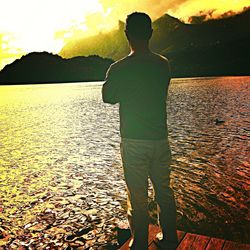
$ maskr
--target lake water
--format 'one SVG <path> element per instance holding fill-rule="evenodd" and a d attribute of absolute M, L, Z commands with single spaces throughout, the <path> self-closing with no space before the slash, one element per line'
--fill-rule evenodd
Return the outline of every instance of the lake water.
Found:
<path fill-rule="evenodd" d="M 119 126 L 118 107 L 101 103 L 101 83 L 70 83 L 62 84 L 0 86 L 0 220 L 9 236 L 6 244 L 30 244 L 30 238 L 47 244 L 45 235 L 41 236 L 41 230 L 45 230 L 60 242 L 64 234 L 92 223 L 98 218 L 100 223 L 97 231 L 92 230 L 93 237 L 88 239 L 89 244 L 100 245 L 113 235 L 112 229 L 118 220 L 126 219 L 124 210 L 126 197 L 119 148 Z M 178 226 L 181 230 L 211 235 L 244 242 L 249 241 L 248 223 L 249 213 L 246 201 L 249 197 L 250 103 L 250 77 L 216 77 L 212 78 L 192 78 L 172 80 L 169 92 L 168 107 L 168 116 L 169 134 L 173 157 L 172 185 L 175 191 L 178 211 Z M 47 216 L 54 217 L 48 222 Z M 216 123 L 216 119 L 223 122 Z"/>

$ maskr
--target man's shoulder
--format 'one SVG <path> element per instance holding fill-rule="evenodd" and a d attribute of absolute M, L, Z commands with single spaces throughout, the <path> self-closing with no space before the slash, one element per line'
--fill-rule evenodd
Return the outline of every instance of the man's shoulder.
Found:
<path fill-rule="evenodd" d="M 152 62 L 156 65 L 161 66 L 165 68 L 168 67 L 169 63 L 168 59 L 160 54 L 154 53 L 153 52 L 148 55 L 144 55 L 143 57 L 139 57 L 132 55 L 131 54 L 127 56 L 122 58 L 111 64 L 110 69 L 113 71 L 117 71 L 122 70 L 128 67 L 130 68 L 132 66 L 130 65 L 139 64 L 137 63 L 142 61 L 142 60 L 146 62 Z M 139 58 L 139 62 L 138 60 Z"/>
<path fill-rule="evenodd" d="M 126 57 L 125 57 L 121 59 L 116 61 L 110 65 L 110 66 L 107 71 L 106 76 L 107 78 L 107 76 L 118 77 L 120 78 L 122 73 L 126 69 L 129 64 L 128 61 L 129 59 Z"/>
<path fill-rule="evenodd" d="M 168 58 L 164 56 L 157 53 L 152 53 L 152 55 L 156 61 L 158 61 L 160 63 L 164 64 L 168 64 L 169 63 Z"/>
<path fill-rule="evenodd" d="M 125 57 L 124 57 L 116 61 L 110 65 L 110 69 L 111 67 L 114 71 L 114 69 L 118 69 L 123 67 L 129 64 L 130 58 L 131 57 L 127 56 Z"/>

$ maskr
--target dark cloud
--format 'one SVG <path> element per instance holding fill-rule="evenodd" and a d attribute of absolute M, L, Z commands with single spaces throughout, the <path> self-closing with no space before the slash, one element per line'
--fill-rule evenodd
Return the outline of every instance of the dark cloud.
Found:
<path fill-rule="evenodd" d="M 230 10 L 224 13 L 217 17 L 218 18 L 225 18 L 238 14 L 242 12 L 244 12 L 250 9 L 250 6 L 246 7 L 244 7 L 242 11 L 237 12 L 232 10 Z"/>
<path fill-rule="evenodd" d="M 215 10 L 215 9 L 211 10 L 205 11 L 200 11 L 198 14 L 191 16 L 188 18 L 188 22 L 192 24 L 196 24 L 201 23 L 209 19 L 212 19 L 213 18 L 213 14 Z"/>
<path fill-rule="evenodd" d="M 215 14 L 216 9 L 205 11 L 201 11 L 195 15 L 191 16 L 188 18 L 188 22 L 192 24 L 198 24 L 211 19 L 219 19 L 226 18 L 232 16 L 233 16 L 242 12 L 246 11 L 250 9 L 250 7 L 244 7 L 242 11 L 236 11 L 230 10 L 225 12 L 221 14 Z"/>

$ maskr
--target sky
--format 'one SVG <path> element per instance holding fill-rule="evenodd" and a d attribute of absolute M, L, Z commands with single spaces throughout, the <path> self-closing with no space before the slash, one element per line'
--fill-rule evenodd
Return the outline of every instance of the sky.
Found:
<path fill-rule="evenodd" d="M 228 11 L 238 12 L 250 5 L 250 0 L 209 0 L 205 1 L 197 0 L 101 0 L 0 0 L 1 11 L 0 12 L 0 70 L 7 64 L 12 62 L 23 55 L 35 51 L 46 51 L 54 53 L 59 53 L 65 43 L 78 38 L 90 36 L 98 33 L 107 31 L 117 26 L 119 20 L 125 21 L 127 15 L 134 11 L 142 11 L 148 13 L 151 17 L 154 20 L 166 13 L 181 19 L 187 21 L 190 16 L 212 11 L 212 17 L 216 17 Z"/>

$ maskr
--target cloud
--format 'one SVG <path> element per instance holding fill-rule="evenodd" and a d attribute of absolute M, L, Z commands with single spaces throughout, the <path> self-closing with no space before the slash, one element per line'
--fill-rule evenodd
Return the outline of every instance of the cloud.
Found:
<path fill-rule="evenodd" d="M 193 16 L 200 17 L 200 19 L 204 18 L 204 20 L 206 20 L 212 18 L 218 18 L 225 13 L 229 11 L 233 11 L 231 12 L 236 13 L 243 11 L 244 6 L 249 6 L 249 0 L 236 0 L 238 1 L 230 0 L 225 1 L 223 0 L 211 0 L 207 1 L 193 0 L 189 0 L 184 2 L 175 10 L 170 10 L 170 14 L 171 14 L 185 21 L 188 21 L 189 17 Z"/>
<path fill-rule="evenodd" d="M 188 1 L 189 0 L 140 0 L 136 1 L 132 0 L 100 0 L 100 2 L 105 10 L 111 8 L 111 14 L 114 19 L 118 19 L 125 20 L 127 15 L 135 11 L 144 12 L 148 13 L 151 17 L 153 19 L 155 19 L 161 16 L 170 10 L 173 11 L 179 8 L 179 6 Z"/>
<path fill-rule="evenodd" d="M 191 16 L 188 18 L 188 22 L 192 24 L 196 24 L 201 23 L 209 19 L 212 19 L 213 18 L 213 14 L 215 10 L 214 8 L 213 10 L 203 11 L 201 11 L 195 15 Z"/>
<path fill-rule="evenodd" d="M 71 40 L 77 39 L 81 37 L 93 35 L 99 32 L 104 32 L 118 26 L 118 20 L 125 21 L 127 15 L 135 11 L 139 11 L 148 13 L 153 21 L 166 13 L 183 20 L 187 21 L 190 16 L 194 16 L 193 19 L 199 22 L 209 19 L 209 10 L 215 10 L 212 14 L 213 17 L 222 15 L 226 16 L 239 11 L 245 6 L 249 6 L 249 0 L 211 0 L 207 1 L 193 0 L 95 0 L 19 0 L 0 0 L 1 11 L 0 20 L 0 33 L 9 32 L 13 34 L 12 45 L 0 40 L 0 64 L 4 54 L 5 58 L 14 51 L 6 51 L 6 48 L 20 49 L 24 52 L 36 51 L 40 51 L 44 50 L 57 53 L 63 45 Z M 232 9 L 232 13 L 227 11 Z"/>
<path fill-rule="evenodd" d="M 13 34 L 9 33 L 0 33 L 0 71 L 6 65 L 12 62 L 16 59 L 20 58 L 24 53 L 20 50 L 16 48 L 13 45 Z"/>
<path fill-rule="evenodd" d="M 105 16 L 98 13 L 93 14 L 86 17 L 86 22 L 88 26 L 92 29 L 91 24 L 96 20 L 98 24 L 94 26 L 99 28 L 98 30 L 104 31 L 114 27 L 118 25 L 118 20 L 125 21 L 127 15 L 135 11 L 146 12 L 154 20 L 167 13 L 184 21 L 189 22 L 201 22 L 213 18 L 217 18 L 221 15 L 225 15 L 228 10 L 232 10 L 232 13 L 227 13 L 229 15 L 238 12 L 242 11 L 243 7 L 249 3 L 249 0 L 240 0 L 236 1 L 232 0 L 228 0 L 225 5 L 225 0 L 212 0 L 208 1 L 192 0 L 136 0 L 138 1 L 130 0 L 99 0 L 104 12 L 109 13 Z"/>
<path fill-rule="evenodd" d="M 188 18 L 188 22 L 192 24 L 196 24 L 201 23 L 208 20 L 213 19 L 220 19 L 229 17 L 237 14 L 247 10 L 250 9 L 250 7 L 244 7 L 243 10 L 239 11 L 235 11 L 231 10 L 225 12 L 221 14 L 219 14 L 215 12 L 217 10 L 213 9 L 214 10 L 201 11 L 195 15 L 191 16 Z"/>

